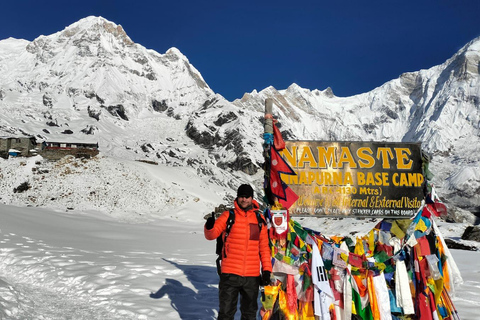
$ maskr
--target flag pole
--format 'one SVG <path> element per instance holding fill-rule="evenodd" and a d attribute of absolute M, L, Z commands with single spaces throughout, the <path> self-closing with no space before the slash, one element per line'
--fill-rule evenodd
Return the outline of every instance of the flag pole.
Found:
<path fill-rule="evenodd" d="M 264 131 L 265 133 L 269 133 L 273 135 L 273 102 L 272 98 L 267 98 L 265 101 L 265 126 Z"/>
<path fill-rule="evenodd" d="M 271 158 L 270 149 L 273 144 L 273 135 L 274 131 L 273 126 L 273 98 L 266 98 L 265 102 L 264 123 L 264 157 L 265 161 L 264 166 L 264 173 L 265 179 L 264 186 L 265 194 L 267 202 L 270 206 L 275 204 L 279 200 L 271 193 L 270 182 L 270 165 Z"/>

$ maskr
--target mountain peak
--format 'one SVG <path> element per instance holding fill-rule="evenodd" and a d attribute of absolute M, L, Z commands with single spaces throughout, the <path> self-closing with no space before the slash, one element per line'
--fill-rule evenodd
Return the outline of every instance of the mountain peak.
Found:
<path fill-rule="evenodd" d="M 70 38 L 78 35 L 82 38 L 84 33 L 92 33 L 98 35 L 103 33 L 112 35 L 126 45 L 133 45 L 134 43 L 128 36 L 121 25 L 118 25 L 99 16 L 89 16 L 78 21 L 65 28 L 61 33 L 64 36 Z"/>
<path fill-rule="evenodd" d="M 21 134 L 35 135 L 38 139 L 65 141 L 66 137 L 77 140 L 97 140 L 104 155 L 129 159 L 149 159 L 173 166 L 186 166 L 205 176 L 225 176 L 217 182 L 228 187 L 231 175 L 256 173 L 263 162 L 261 133 L 265 99 L 274 99 L 275 114 L 282 126 L 282 134 L 289 140 L 425 142 L 422 147 L 439 158 L 437 180 L 443 191 L 453 194 L 455 203 L 462 203 L 462 207 L 478 207 L 480 180 L 477 176 L 462 185 L 449 178 L 479 168 L 478 145 L 480 141 L 480 72 L 480 38 L 475 39 L 445 63 L 425 70 L 407 74 L 367 93 L 351 97 L 336 98 L 329 87 L 323 91 L 304 89 L 294 82 L 284 91 L 270 86 L 258 92 L 254 90 L 231 103 L 213 92 L 198 71 L 176 47 L 171 48 L 163 55 L 131 42 L 122 27 L 101 17 L 89 16 L 52 35 L 40 36 L 25 47 L 26 40 L 19 42 L 9 38 L 0 42 L 0 134 L 11 136 Z"/>
<path fill-rule="evenodd" d="M 477 37 L 471 41 L 465 46 L 469 47 L 471 50 L 475 50 L 480 51 L 480 36 L 478 37 Z"/>
<path fill-rule="evenodd" d="M 188 63 L 188 59 L 178 48 L 174 47 L 170 47 L 166 52 L 166 55 L 172 59 L 173 60 L 178 60 L 178 59 L 187 61 Z"/>

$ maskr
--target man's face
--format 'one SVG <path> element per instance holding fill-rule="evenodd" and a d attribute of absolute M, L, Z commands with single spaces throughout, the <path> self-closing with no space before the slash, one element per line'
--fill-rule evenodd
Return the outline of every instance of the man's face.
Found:
<path fill-rule="evenodd" d="M 237 202 L 239 206 L 241 209 L 245 209 L 252 205 L 252 202 L 253 198 L 251 197 L 250 197 L 241 196 L 237 197 Z"/>

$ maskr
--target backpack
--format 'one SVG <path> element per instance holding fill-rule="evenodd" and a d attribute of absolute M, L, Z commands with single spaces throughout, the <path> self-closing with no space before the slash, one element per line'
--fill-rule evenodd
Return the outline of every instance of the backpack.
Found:
<path fill-rule="evenodd" d="M 217 257 L 216 262 L 217 270 L 217 274 L 221 276 L 221 263 L 223 256 L 227 257 L 226 256 L 224 245 L 235 221 L 235 214 L 233 209 L 229 209 L 229 216 L 226 223 L 226 229 L 216 240 L 216 251 Z M 259 229 L 261 231 L 262 226 L 266 222 L 262 219 L 260 210 L 255 210 L 256 215 L 258 223 Z"/>

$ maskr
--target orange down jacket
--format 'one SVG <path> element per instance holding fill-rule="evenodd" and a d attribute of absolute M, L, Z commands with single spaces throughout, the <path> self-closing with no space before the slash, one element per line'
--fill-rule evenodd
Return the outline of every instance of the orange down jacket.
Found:
<path fill-rule="evenodd" d="M 234 208 L 235 217 L 235 221 L 224 245 L 224 255 L 221 266 L 222 273 L 228 273 L 246 277 L 249 276 L 259 276 L 262 270 L 272 272 L 271 258 L 269 246 L 267 227 L 264 223 L 260 231 L 255 211 L 259 209 L 258 203 L 254 200 L 252 202 L 253 208 L 246 212 L 239 207 L 236 201 L 234 201 L 235 209 Z M 206 240 L 214 240 L 226 230 L 226 224 L 229 216 L 229 212 L 225 210 L 216 220 L 213 229 L 207 230 L 204 226 L 204 232 Z"/>

